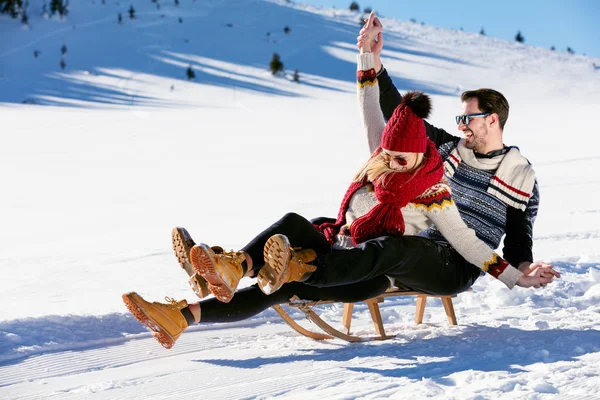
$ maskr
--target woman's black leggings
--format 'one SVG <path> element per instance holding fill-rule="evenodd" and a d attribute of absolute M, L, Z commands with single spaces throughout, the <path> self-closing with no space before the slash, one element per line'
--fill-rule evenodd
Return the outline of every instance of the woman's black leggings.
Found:
<path fill-rule="evenodd" d="M 200 302 L 201 310 L 201 323 L 233 322 L 243 320 L 254 316 L 272 306 L 288 302 L 295 295 L 304 300 L 328 300 L 349 303 L 365 300 L 381 294 L 390 287 L 390 280 L 385 276 L 380 276 L 369 280 L 355 284 L 324 288 L 318 288 L 298 282 L 294 282 L 283 285 L 279 290 L 270 295 L 265 295 L 257 285 L 242 289 L 237 291 L 231 302 L 227 303 L 220 302 L 215 298 L 208 299 Z"/>

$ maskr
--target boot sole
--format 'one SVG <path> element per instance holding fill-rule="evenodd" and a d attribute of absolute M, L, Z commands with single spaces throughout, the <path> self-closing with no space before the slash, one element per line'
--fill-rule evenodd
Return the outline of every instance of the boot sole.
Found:
<path fill-rule="evenodd" d="M 263 293 L 270 295 L 281 287 L 287 280 L 287 275 L 289 275 L 289 266 L 291 250 L 289 240 L 284 235 L 276 234 L 268 239 L 264 247 L 263 255 L 264 255 L 265 264 L 261 269 L 257 278 L 259 286 Z"/>
<path fill-rule="evenodd" d="M 213 295 L 220 301 L 226 303 L 230 302 L 234 295 L 236 288 L 232 288 L 224 281 L 221 278 L 216 271 L 213 257 L 211 256 L 212 250 L 211 248 L 204 244 L 200 244 L 193 247 L 190 252 L 190 259 L 195 272 L 208 282 L 208 288 Z"/>
<path fill-rule="evenodd" d="M 172 231 L 172 244 L 175 255 L 182 269 L 184 269 L 190 278 L 188 282 L 194 292 L 199 298 L 203 298 L 207 296 L 211 293 L 205 280 L 196 273 L 190 260 L 189 254 L 191 249 L 195 244 L 187 230 L 181 227 L 175 227 Z"/>
<path fill-rule="evenodd" d="M 148 328 L 152 332 L 152 336 L 164 347 L 168 349 L 172 348 L 176 340 L 157 324 L 146 312 L 143 306 L 137 302 L 136 297 L 140 297 L 136 292 L 122 294 L 122 300 L 130 312 L 137 320 Z"/>

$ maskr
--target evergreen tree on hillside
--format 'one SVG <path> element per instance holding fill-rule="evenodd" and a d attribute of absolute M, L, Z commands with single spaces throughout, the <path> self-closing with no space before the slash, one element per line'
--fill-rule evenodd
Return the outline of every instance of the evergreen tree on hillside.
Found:
<path fill-rule="evenodd" d="M 193 70 L 191 64 L 186 71 L 186 75 L 189 81 L 190 80 L 195 79 L 195 72 Z"/>
<path fill-rule="evenodd" d="M 485 36 L 486 35 L 483 27 L 482 27 L 480 32 L 480 36 L 481 35 Z"/>
<path fill-rule="evenodd" d="M 299 73 L 300 72 L 296 69 L 294 72 L 293 77 L 293 81 L 298 83 L 300 78 Z"/>
<path fill-rule="evenodd" d="M 130 18 L 130 19 L 134 19 L 136 18 L 135 13 L 135 8 L 134 10 L 133 5 L 131 5 L 129 10 L 128 10 Z"/>
<path fill-rule="evenodd" d="M 573 49 L 569 47 L 567 47 L 567 51 L 569 54 L 573 54 L 575 53 Z"/>
<path fill-rule="evenodd" d="M 13 18 L 17 18 L 20 12 L 23 8 L 23 0 L 0 0 L 0 14 L 8 14 Z"/>
<path fill-rule="evenodd" d="M 522 35 L 520 31 L 519 30 L 516 36 L 515 35 L 515 40 L 520 43 L 522 43 L 526 40 L 525 39 Z"/>
<path fill-rule="evenodd" d="M 68 8 L 69 4 L 68 0 L 51 0 L 50 7 L 51 16 L 57 13 L 59 14 L 61 18 L 67 15 L 68 15 Z"/>
<path fill-rule="evenodd" d="M 64 45 L 61 48 L 61 53 L 63 56 L 67 53 L 67 49 L 66 45 L 62 44 Z"/>
<path fill-rule="evenodd" d="M 366 7 L 365 9 L 364 7 L 363 13 L 368 14 L 370 14 L 372 12 L 372 8 L 368 7 Z"/>
<path fill-rule="evenodd" d="M 121 24 L 122 24 L 122 15 L 120 12 L 118 15 L 118 23 Z"/>
<path fill-rule="evenodd" d="M 284 27 L 284 32 L 285 34 L 289 34 L 291 31 L 291 29 L 287 26 Z"/>
<path fill-rule="evenodd" d="M 349 9 L 352 11 L 359 11 L 360 8 L 358 3 L 354 1 L 350 4 Z"/>
<path fill-rule="evenodd" d="M 269 66 L 272 73 L 274 75 L 281 71 L 283 71 L 284 67 L 284 65 L 281 61 L 280 57 L 278 53 L 273 53 L 273 56 L 271 61 L 270 62 Z"/>

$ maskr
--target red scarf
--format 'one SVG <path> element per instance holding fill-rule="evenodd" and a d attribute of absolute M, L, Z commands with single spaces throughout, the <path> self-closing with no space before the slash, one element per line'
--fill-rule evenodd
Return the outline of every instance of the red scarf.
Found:
<path fill-rule="evenodd" d="M 420 195 L 427 189 L 442 179 L 443 175 L 443 162 L 433 142 L 428 139 L 425 157 L 422 165 L 414 172 L 401 172 L 389 174 L 385 181 L 385 188 L 381 184 L 381 179 L 376 179 L 373 183 L 376 197 L 379 202 L 366 214 L 356 219 L 350 226 L 350 233 L 354 244 L 356 245 L 369 239 L 384 236 L 400 236 L 404 234 L 405 226 L 401 208 L 406 205 Z M 336 223 L 326 223 L 316 226 L 318 230 L 324 234 L 330 243 L 335 243 L 336 237 L 340 230 L 346 223 L 346 214 L 352 196 L 362 187 L 370 182 L 353 182 L 348 189 L 342 202 Z M 373 153 L 372 157 L 376 156 L 381 150 L 381 146 Z"/>

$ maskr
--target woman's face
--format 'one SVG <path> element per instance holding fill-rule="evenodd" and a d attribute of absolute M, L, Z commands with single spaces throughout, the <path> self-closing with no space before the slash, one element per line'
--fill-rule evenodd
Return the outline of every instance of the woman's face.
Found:
<path fill-rule="evenodd" d="M 413 170 L 417 167 L 418 159 L 418 153 L 412 153 L 398 152 L 385 149 L 382 149 L 380 154 L 383 158 L 388 164 L 390 168 L 400 172 L 408 172 Z"/>

